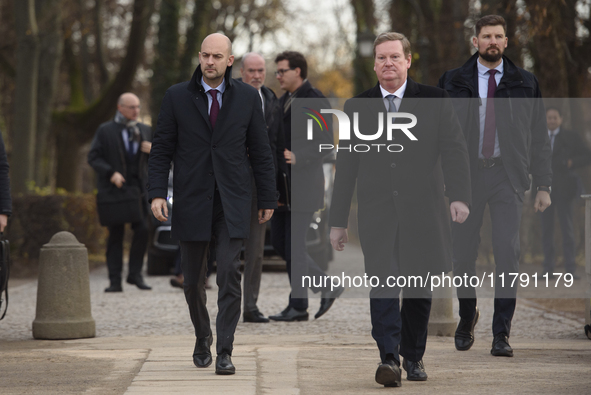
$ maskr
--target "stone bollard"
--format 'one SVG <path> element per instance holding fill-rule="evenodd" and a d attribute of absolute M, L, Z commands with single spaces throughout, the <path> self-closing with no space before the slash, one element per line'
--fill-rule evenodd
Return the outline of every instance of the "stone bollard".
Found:
<path fill-rule="evenodd" d="M 33 337 L 37 339 L 66 339 L 87 338 L 95 336 L 95 322 L 91 314 L 88 260 L 87 249 L 83 244 L 79 243 L 74 235 L 65 231 L 54 234 L 49 243 L 44 245 L 40 252 L 38 289 L 37 296 L 36 317 L 33 323 Z"/>
<path fill-rule="evenodd" d="M 453 299 L 455 296 L 452 287 L 442 286 L 433 289 L 432 303 L 428 329 L 428 335 L 443 336 L 449 337 L 454 336 L 457 324 L 453 312 Z M 450 272 L 449 275 L 454 276 Z"/>

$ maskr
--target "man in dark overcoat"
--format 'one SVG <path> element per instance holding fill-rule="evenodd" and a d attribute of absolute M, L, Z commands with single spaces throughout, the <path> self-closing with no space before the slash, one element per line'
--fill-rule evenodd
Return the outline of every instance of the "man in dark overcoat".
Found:
<path fill-rule="evenodd" d="M 211 34 L 204 39 L 199 55 L 200 63 L 190 81 L 175 85 L 168 89 L 162 103 L 149 164 L 149 196 L 155 217 L 162 222 L 168 214 L 166 203 L 170 162 L 174 161 L 173 188 L 175 214 L 172 220 L 172 237 L 180 241 L 182 271 L 184 275 L 184 290 L 196 336 L 196 342 L 193 358 L 196 367 L 205 368 L 213 362 L 210 349 L 213 339 L 206 304 L 205 281 L 207 253 L 210 239 L 214 235 L 217 262 L 218 312 L 216 323 L 217 342 L 216 374 L 235 374 L 235 368 L 231 360 L 235 330 L 240 314 L 241 292 L 240 253 L 243 241 L 249 234 L 251 210 L 251 166 L 256 184 L 259 222 L 263 223 L 270 219 L 277 204 L 275 172 L 259 95 L 255 88 L 231 78 L 231 67 L 234 60 L 229 39 L 221 34 Z"/>
<path fill-rule="evenodd" d="M 540 214 L 542 229 L 542 243 L 544 255 L 543 270 L 542 276 L 547 273 L 550 278 L 554 277 L 553 273 L 555 269 L 556 257 L 554 242 L 555 216 L 557 215 L 561 230 L 565 273 L 570 273 L 575 280 L 581 277 L 576 273 L 575 252 L 575 240 L 573 220 L 573 206 L 581 188 L 582 182 L 575 169 L 591 165 L 591 151 L 579 133 L 562 127 L 563 119 L 559 108 L 549 106 L 546 110 L 546 117 L 552 152 L 552 205 Z"/>
<path fill-rule="evenodd" d="M 406 76 L 411 63 L 410 43 L 403 34 L 396 33 L 381 33 L 374 42 L 374 68 L 379 82 L 376 86 L 346 102 L 345 111 L 353 125 L 354 113 L 358 113 L 361 132 L 366 135 L 376 133 L 379 117 L 383 117 L 383 126 L 387 123 L 385 114 L 397 112 L 414 114 L 417 124 L 409 130 L 415 141 L 398 130 L 389 139 L 385 132 L 375 140 L 360 139 L 351 129 L 350 140 L 344 140 L 341 129 L 330 218 L 332 246 L 340 252 L 348 240 L 347 232 L 349 211 L 354 190 L 357 182 L 358 220 L 359 237 L 364 257 L 367 276 L 379 278 L 379 285 L 374 285 L 370 292 L 372 335 L 377 344 L 382 362 L 376 373 L 375 381 L 386 386 L 401 386 L 400 355 L 404 357 L 402 366 L 407 372 L 407 380 L 424 381 L 427 377 L 422 360 L 426 348 L 427 332 L 431 303 L 430 287 L 417 285 L 405 287 L 402 308 L 399 307 L 399 287 L 400 281 L 388 284 L 387 279 L 412 276 L 420 276 L 428 281 L 429 274 L 451 271 L 451 245 L 450 212 L 453 221 L 462 222 L 467 218 L 471 199 L 467 148 L 460 127 L 446 93 L 440 89 L 419 84 Z M 374 150 L 365 153 L 363 144 L 371 144 Z M 448 209 L 444 197 L 445 192 L 451 203 Z"/>
<path fill-rule="evenodd" d="M 123 93 L 118 100 L 116 115 L 114 119 L 99 126 L 88 154 L 88 163 L 97 173 L 97 183 L 99 193 L 114 194 L 119 189 L 129 186 L 138 187 L 142 193 L 142 210 L 143 218 L 136 222 L 131 223 L 133 235 L 129 256 L 129 272 L 127 278 L 127 282 L 134 285 L 143 290 L 151 290 L 150 286 L 146 285 L 141 274 L 144 258 L 148 243 L 147 210 L 145 199 L 145 185 L 147 178 L 147 162 L 151 147 L 152 131 L 150 127 L 137 121 L 140 113 L 140 100 L 134 93 Z M 109 234 L 106 252 L 106 260 L 109 273 L 110 286 L 104 292 L 122 292 L 121 277 L 123 262 L 123 243 L 125 224 L 120 223 L 108 226 Z"/>
<path fill-rule="evenodd" d="M 461 67 L 445 72 L 440 78 L 439 87 L 445 89 L 453 99 L 455 109 L 468 145 L 473 203 L 470 218 L 463 224 L 452 224 L 454 276 L 474 276 L 485 207 L 489 207 L 492 229 L 492 244 L 496 275 L 494 309 L 492 328 L 493 336 L 491 355 L 513 357 L 513 350 L 509 343 L 511 324 L 516 305 L 517 288 L 514 282 L 504 284 L 498 276 L 519 273 L 520 243 L 519 232 L 525 191 L 533 184 L 535 189 L 534 210 L 543 212 L 551 204 L 550 189 L 552 180 L 550 143 L 546 126 L 544 106 L 538 82 L 533 74 L 517 66 L 503 54 L 508 42 L 505 19 L 497 15 L 486 15 L 477 21 L 472 42 L 477 52 Z M 460 319 L 455 335 L 456 350 L 467 351 L 472 347 L 474 340 L 474 328 L 479 318 L 475 287 L 457 287 Z"/>
<path fill-rule="evenodd" d="M 319 152 L 316 142 L 305 140 L 306 132 L 292 131 L 292 123 L 293 119 L 292 104 L 295 99 L 312 99 L 323 103 L 322 108 L 330 108 L 329 104 L 322 92 L 311 85 L 307 78 L 308 64 L 303 54 L 295 51 L 285 51 L 276 56 L 275 62 L 277 66 L 276 77 L 285 93 L 279 100 L 283 110 L 283 128 L 286 148 L 284 154 L 291 186 L 289 200 L 291 204 L 290 209 L 278 212 L 272 222 L 272 240 L 274 248 L 285 260 L 292 290 L 287 307 L 277 314 L 270 316 L 271 320 L 289 322 L 309 320 L 307 289 L 302 283 L 305 276 L 320 279 L 326 276 L 324 271 L 307 251 L 306 236 L 315 211 L 324 208 L 325 179 L 323 169 L 323 159 L 329 152 Z M 320 306 L 314 317 L 319 318 L 329 310 L 334 302 L 344 291 L 343 286 L 333 289 L 311 285 L 312 292 L 321 294 Z M 327 127 L 319 133 L 317 140 L 323 143 L 333 143 L 331 118 L 327 117 Z"/>

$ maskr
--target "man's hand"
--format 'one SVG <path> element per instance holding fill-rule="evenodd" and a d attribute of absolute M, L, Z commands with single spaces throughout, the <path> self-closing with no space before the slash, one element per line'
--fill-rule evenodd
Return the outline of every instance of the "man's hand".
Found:
<path fill-rule="evenodd" d="M 154 198 L 152 201 L 151 205 L 151 209 L 153 214 L 155 218 L 161 222 L 167 221 L 168 217 L 168 209 L 166 201 L 166 199 L 162 198 Z"/>
<path fill-rule="evenodd" d="M 273 209 L 259 209 L 258 212 L 258 220 L 259 224 L 262 224 L 266 222 L 271 219 L 272 215 L 273 215 L 274 211 Z"/>
<path fill-rule="evenodd" d="M 450 209 L 451 213 L 452 221 L 456 222 L 460 224 L 464 222 L 467 218 L 470 212 L 467 204 L 461 201 L 455 201 L 450 204 Z"/>
<path fill-rule="evenodd" d="M 118 187 L 116 188 L 121 188 L 126 181 L 122 174 L 118 172 L 114 172 L 112 176 L 111 177 L 110 182 L 116 185 Z"/>
<path fill-rule="evenodd" d="M 8 216 L 4 214 L 0 214 L 0 232 L 4 232 L 4 230 L 7 225 Z"/>
<path fill-rule="evenodd" d="M 143 141 L 140 148 L 142 152 L 149 154 L 151 150 L 152 143 L 147 141 Z"/>
<path fill-rule="evenodd" d="M 548 192 L 544 191 L 537 191 L 537 192 L 534 203 L 534 208 L 535 212 L 539 212 L 538 211 L 542 212 L 551 205 L 551 200 L 550 195 Z"/>
<path fill-rule="evenodd" d="M 284 156 L 286 160 L 286 163 L 289 164 L 295 165 L 296 163 L 296 158 L 295 154 L 291 151 L 287 149 L 285 149 L 284 152 Z"/>
<path fill-rule="evenodd" d="M 344 251 L 344 244 L 348 243 L 348 234 L 347 229 L 343 228 L 331 228 L 330 235 L 330 241 L 332 246 L 334 250 L 339 251 Z"/>

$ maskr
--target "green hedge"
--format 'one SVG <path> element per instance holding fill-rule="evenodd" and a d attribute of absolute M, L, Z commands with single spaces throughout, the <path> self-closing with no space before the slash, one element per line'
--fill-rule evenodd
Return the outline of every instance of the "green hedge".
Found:
<path fill-rule="evenodd" d="M 40 248 L 49 241 L 54 234 L 60 231 L 68 231 L 74 234 L 80 243 L 84 243 L 90 254 L 103 253 L 107 234 L 106 228 L 100 226 L 96 209 L 96 196 L 92 194 L 61 194 L 41 196 L 35 195 L 13 196 L 13 213 L 10 219 L 5 235 L 11 243 L 11 253 L 13 262 L 28 261 L 36 261 L 39 256 Z"/>

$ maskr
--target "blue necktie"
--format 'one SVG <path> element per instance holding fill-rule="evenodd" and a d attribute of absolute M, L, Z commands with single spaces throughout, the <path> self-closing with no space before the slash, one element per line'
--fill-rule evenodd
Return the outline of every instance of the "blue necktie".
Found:
<path fill-rule="evenodd" d="M 391 112 L 397 112 L 396 104 L 395 104 L 394 100 L 396 97 L 395 95 L 389 94 L 391 95 L 387 95 L 386 98 L 387 99 L 389 103 L 389 107 L 388 111 Z"/>

